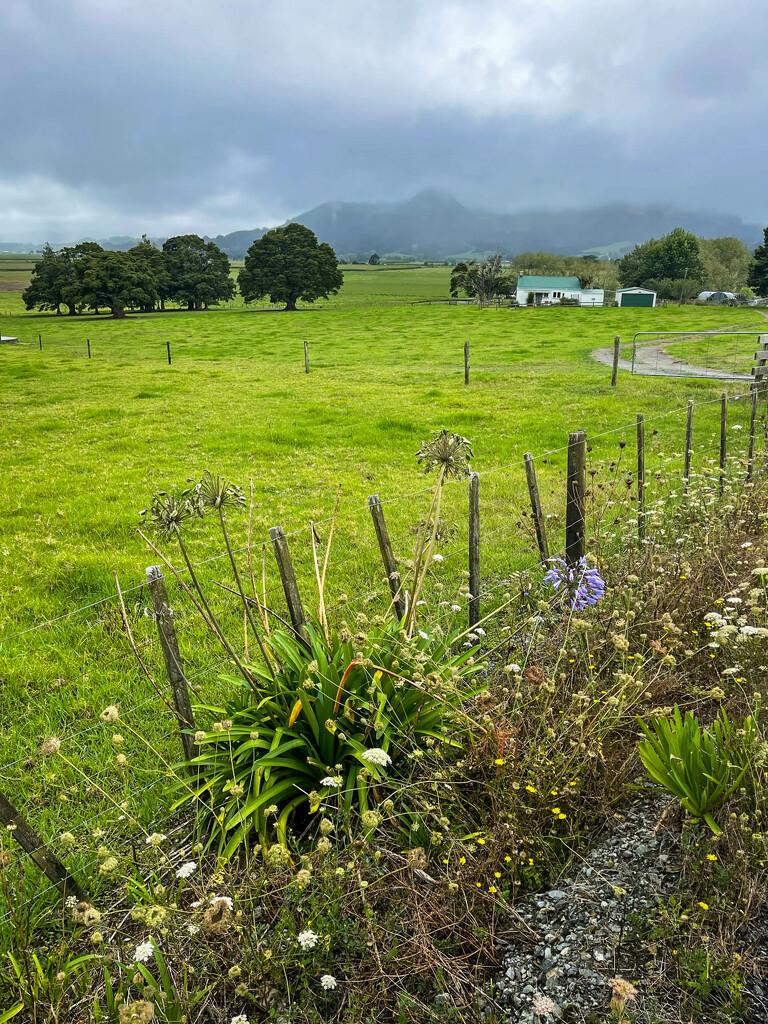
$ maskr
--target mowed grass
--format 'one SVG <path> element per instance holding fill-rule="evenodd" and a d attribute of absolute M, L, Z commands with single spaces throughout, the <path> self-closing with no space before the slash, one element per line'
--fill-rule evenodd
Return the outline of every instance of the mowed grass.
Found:
<path fill-rule="evenodd" d="M 569 430 L 585 427 L 593 439 L 592 465 L 629 460 L 636 412 L 646 414 L 649 475 L 666 452 L 682 455 L 685 400 L 696 398 L 696 457 L 711 455 L 718 423 L 720 382 L 621 376 L 617 389 L 609 387 L 610 369 L 591 360 L 590 350 L 640 330 L 700 330 L 721 325 L 723 310 L 691 307 L 644 310 L 479 310 L 473 307 L 414 306 L 316 309 L 290 314 L 227 308 L 204 314 L 173 312 L 123 320 L 24 314 L 18 294 L 0 294 L 0 321 L 22 344 L 0 348 L 1 401 L 0 598 L 0 785 L 30 813 L 45 837 L 92 817 L 95 806 L 109 812 L 116 793 L 155 814 L 156 804 L 141 783 L 178 752 L 172 722 L 130 653 L 114 597 L 117 572 L 137 640 L 159 681 L 165 679 L 142 584 L 144 567 L 157 561 L 135 529 L 153 491 L 180 485 L 208 468 L 254 488 L 253 540 L 268 542 L 268 527 L 281 523 L 288 533 L 307 606 L 315 604 L 309 520 L 326 541 L 337 488 L 341 487 L 340 513 L 329 573 L 328 597 L 337 618 L 365 607 L 386 608 L 386 588 L 365 500 L 372 492 L 389 502 L 385 509 L 398 557 L 412 553 L 416 525 L 427 509 L 429 483 L 413 458 L 421 440 L 443 426 L 471 438 L 481 479 L 484 586 L 503 589 L 512 570 L 537 561 L 521 512 L 527 504 L 521 455 L 535 452 L 555 551 L 562 547 L 565 446 Z M 448 487 L 443 515 L 450 534 L 430 592 L 431 612 L 449 626 L 465 619 L 440 604 L 457 586 L 466 563 L 467 489 L 464 483 Z M 234 631 L 241 621 L 235 600 L 213 582 L 233 584 L 220 537 L 207 522 L 192 529 L 190 543 L 213 600 Z M 199 700 L 215 697 L 220 660 L 175 589 L 181 647 Z M 138 746 L 128 776 L 114 768 L 109 729 L 93 728 L 102 707 L 118 702 L 125 713 L 122 731 L 152 736 L 153 752 Z M 88 728 L 67 753 L 73 767 L 52 776 L 35 752 L 50 732 L 62 736 Z M 270 550 L 263 549 L 268 602 L 285 612 Z M 753 310 L 727 310 L 727 319 L 753 329 L 764 322 Z M 111 788 L 108 801 L 83 778 L 103 773 Z M 464 387 L 462 345 L 471 341 L 472 383 Z M 232 516 L 234 540 L 245 545 L 247 514 Z M 733 403 L 732 422 L 748 423 L 748 403 Z M 309 342 L 311 373 L 304 374 L 303 341 Z M 255 547 L 255 575 L 262 580 L 262 551 Z M 171 342 L 173 365 L 166 362 L 166 342 Z"/>

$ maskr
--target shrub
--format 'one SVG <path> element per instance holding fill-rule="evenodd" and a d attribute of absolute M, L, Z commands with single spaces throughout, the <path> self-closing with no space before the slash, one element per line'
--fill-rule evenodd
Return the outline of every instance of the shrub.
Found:
<path fill-rule="evenodd" d="M 196 736 L 202 751 L 193 762 L 201 781 L 186 792 L 177 805 L 196 803 L 199 823 L 210 832 L 209 845 L 217 841 L 220 855 L 227 860 L 255 833 L 267 853 L 270 817 L 275 817 L 277 841 L 285 846 L 290 817 L 312 815 L 323 805 L 363 816 L 382 800 L 389 767 L 402 775 L 402 764 L 428 746 L 460 746 L 466 728 L 458 705 L 483 688 L 464 685 L 480 668 L 471 657 L 472 649 L 452 654 L 449 640 L 437 640 L 421 630 L 410 639 L 397 622 L 373 626 L 354 636 L 346 629 L 326 632 L 313 622 L 307 626 L 308 642 L 288 630 L 276 631 L 265 641 L 274 667 L 250 666 L 256 684 L 250 688 L 242 678 L 229 679 L 236 694 L 225 706 L 206 708 L 220 719 L 211 731 Z"/>
<path fill-rule="evenodd" d="M 657 782 L 678 798 L 689 813 L 704 820 L 716 836 L 721 832 L 710 813 L 739 786 L 749 766 L 756 732 L 755 718 L 749 716 L 738 734 L 723 709 L 709 732 L 703 729 L 691 711 L 682 716 L 679 707 L 675 704 L 672 718 L 655 720 L 650 729 L 641 718 L 639 722 L 647 738 L 639 744 L 640 755 L 647 772 Z"/>

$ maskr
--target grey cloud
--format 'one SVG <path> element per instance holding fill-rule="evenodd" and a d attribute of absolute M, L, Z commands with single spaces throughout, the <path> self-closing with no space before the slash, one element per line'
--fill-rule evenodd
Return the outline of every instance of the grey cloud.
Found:
<path fill-rule="evenodd" d="M 62 231 L 89 234 L 200 229 L 211 233 L 276 222 L 324 200 L 399 198 L 429 184 L 451 190 L 465 203 L 508 210 L 538 205 L 575 206 L 615 201 L 663 201 L 738 213 L 750 221 L 768 219 L 764 182 L 767 72 L 760 53 L 768 19 L 761 0 L 678 2 L 616 0 L 544 0 L 534 3 L 404 0 L 260 3 L 226 0 L 108 3 L 103 0 L 5 0 L 9 6 L 0 51 L 0 240 Z"/>

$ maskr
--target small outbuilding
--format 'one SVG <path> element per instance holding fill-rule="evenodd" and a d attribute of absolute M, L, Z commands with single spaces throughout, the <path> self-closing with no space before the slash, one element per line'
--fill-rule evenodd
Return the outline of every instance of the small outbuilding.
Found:
<path fill-rule="evenodd" d="M 652 308 L 656 306 L 657 293 L 650 289 L 639 287 L 629 287 L 616 290 L 616 298 L 617 302 L 620 307 L 641 307 Z"/>

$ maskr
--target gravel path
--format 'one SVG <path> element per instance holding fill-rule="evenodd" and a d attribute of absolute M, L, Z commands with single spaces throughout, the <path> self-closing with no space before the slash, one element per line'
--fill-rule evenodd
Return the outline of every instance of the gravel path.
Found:
<path fill-rule="evenodd" d="M 646 344 L 638 344 L 635 353 L 635 374 L 692 377 L 705 377 L 727 380 L 752 380 L 751 375 L 737 372 L 730 372 L 707 367 L 693 365 L 677 359 L 666 351 L 670 346 L 686 343 L 682 341 L 669 341 Z M 594 349 L 590 355 L 598 361 L 612 367 L 613 355 L 613 347 Z M 632 371 L 632 360 L 619 358 L 619 369 Z"/>
<path fill-rule="evenodd" d="M 520 918 L 539 938 L 528 945 L 501 940 L 502 971 L 493 988 L 492 997 L 504 1013 L 508 1024 L 530 1024 L 556 1021 L 569 1009 L 568 1022 L 607 1017 L 611 994 L 610 979 L 621 977 L 633 982 L 638 965 L 628 960 L 631 946 L 620 947 L 622 940 L 631 930 L 630 919 L 633 914 L 645 918 L 660 898 L 674 893 L 678 885 L 678 870 L 674 835 L 658 825 L 669 798 L 657 797 L 635 803 L 583 860 L 578 870 L 560 880 L 560 887 L 529 897 L 515 908 Z M 540 1011 L 548 1008 L 547 999 L 553 1004 L 548 1015 Z M 483 1012 L 490 1017 L 489 1006 Z"/>

